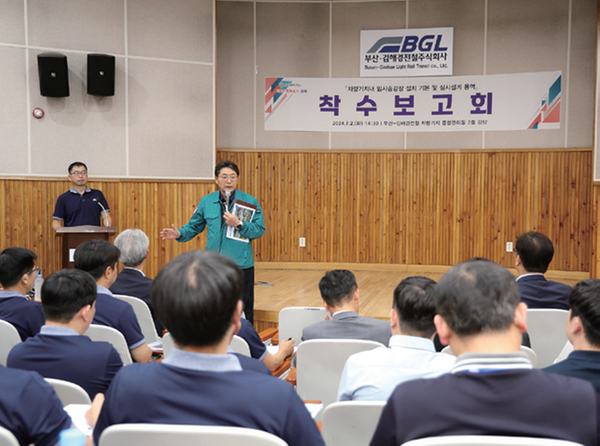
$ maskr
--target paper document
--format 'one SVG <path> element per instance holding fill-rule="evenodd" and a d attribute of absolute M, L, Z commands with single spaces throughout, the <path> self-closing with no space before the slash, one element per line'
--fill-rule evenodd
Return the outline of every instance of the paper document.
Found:
<path fill-rule="evenodd" d="M 257 209 L 256 206 L 250 204 L 236 199 L 233 203 L 230 212 L 236 215 L 241 222 L 244 223 L 251 222 Z M 246 243 L 249 243 L 249 239 L 241 235 L 239 231 L 234 227 L 228 225 L 226 233 L 226 237 L 235 240 Z"/>
<path fill-rule="evenodd" d="M 76 428 L 78 429 L 87 436 L 92 435 L 93 429 L 87 422 L 85 418 L 86 412 L 91 408 L 91 404 L 70 404 L 64 407 L 65 413 L 66 411 Z"/>

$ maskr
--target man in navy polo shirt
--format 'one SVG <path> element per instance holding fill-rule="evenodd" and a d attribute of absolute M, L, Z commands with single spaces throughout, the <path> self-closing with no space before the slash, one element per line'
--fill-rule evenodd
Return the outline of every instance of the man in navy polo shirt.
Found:
<path fill-rule="evenodd" d="M 85 242 L 78 246 L 74 255 L 74 267 L 87 272 L 95 279 L 97 286 L 96 311 L 92 324 L 104 325 L 114 328 L 122 333 L 126 341 L 133 359 L 137 362 L 149 362 L 153 353 L 146 342 L 133 309 L 130 304 L 115 298 L 109 288 L 116 280 L 118 270 L 117 266 L 120 252 L 116 246 L 104 240 L 93 239 Z"/>
<path fill-rule="evenodd" d="M 59 434 L 62 430 L 72 427 L 71 419 L 63 409 L 62 404 L 51 386 L 36 372 L 14 369 L 10 369 L 0 365 L 0 425 L 10 431 L 16 438 L 20 445 L 34 444 L 38 446 L 53 446 L 58 444 Z"/>
<path fill-rule="evenodd" d="M 382 412 L 380 420 L 370 444 L 374 446 L 396 446 L 415 439 L 436 436 L 465 435 L 497 435 L 561 439 L 589 446 L 599 445 L 600 399 L 590 383 L 579 379 L 557 375 L 534 369 L 527 356 L 519 351 L 526 325 L 527 307 L 520 299 L 518 287 L 511 273 L 505 268 L 488 260 L 472 260 L 453 267 L 440 280 L 434 290 L 437 314 L 433 320 L 442 343 L 450 345 L 457 358 L 450 372 L 437 378 L 413 380 L 399 385 L 392 394 Z"/>
<path fill-rule="evenodd" d="M 113 378 L 123 365 L 119 355 L 109 342 L 92 342 L 85 334 L 94 317 L 97 286 L 91 275 L 83 271 L 75 269 L 64 269 L 48 276 L 42 288 L 42 307 L 47 322 L 37 335 L 16 345 L 9 354 L 7 361 L 8 367 L 34 371 L 46 378 L 51 378 L 64 380 L 80 385 L 89 395 L 92 401 L 98 393 L 105 393 Z"/>
<path fill-rule="evenodd" d="M 26 295 L 33 288 L 35 279 L 40 269 L 34 263 L 38 256 L 28 249 L 17 247 L 11 247 L 0 252 L 0 283 L 2 287 L 0 291 L 0 319 L 10 323 L 16 328 L 22 340 L 32 337 L 39 332 L 44 323 L 44 318 L 40 304 L 27 299 Z"/>
<path fill-rule="evenodd" d="M 250 370 L 245 370 L 236 356 L 227 354 L 227 347 L 240 324 L 244 281 L 243 273 L 235 262 L 217 253 L 209 251 L 193 251 L 181 255 L 165 266 L 158 274 L 152 286 L 151 297 L 157 314 L 171 334 L 175 345 L 169 357 L 162 361 L 149 364 L 133 364 L 122 368 L 111 384 L 94 430 L 94 438 L 96 445 L 104 429 L 112 425 L 126 423 L 143 423 L 232 426 L 263 430 L 281 438 L 290 446 L 324 446 L 324 442 L 315 423 L 292 386 L 285 382 Z"/>
<path fill-rule="evenodd" d="M 59 227 L 65 226 L 69 227 L 74 226 L 87 225 L 98 226 L 102 225 L 107 226 L 111 226 L 112 221 L 108 204 L 103 194 L 100 190 L 91 189 L 87 186 L 88 178 L 88 173 L 87 166 L 81 162 L 73 162 L 68 169 L 69 174 L 68 179 L 72 182 L 72 187 L 66 192 L 59 196 L 56 203 L 52 221 L 52 226 L 55 230 Z M 100 222 L 102 216 L 102 224 Z"/>

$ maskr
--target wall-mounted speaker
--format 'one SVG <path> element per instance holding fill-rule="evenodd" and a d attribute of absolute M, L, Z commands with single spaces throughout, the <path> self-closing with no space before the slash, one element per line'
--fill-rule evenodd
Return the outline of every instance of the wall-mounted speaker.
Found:
<path fill-rule="evenodd" d="M 40 92 L 42 96 L 49 97 L 68 97 L 70 93 L 69 88 L 67 57 L 59 53 L 42 53 L 37 55 L 38 61 L 38 68 L 40 84 Z"/>
<path fill-rule="evenodd" d="M 113 96 L 115 89 L 115 56 L 103 54 L 87 54 L 87 93 L 91 95 L 102 96 Z"/>

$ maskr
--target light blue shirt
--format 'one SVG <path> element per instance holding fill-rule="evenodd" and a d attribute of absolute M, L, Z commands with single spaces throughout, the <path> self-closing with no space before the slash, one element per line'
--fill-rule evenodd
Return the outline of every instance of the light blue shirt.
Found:
<path fill-rule="evenodd" d="M 80 334 L 75 330 L 68 327 L 59 326 L 43 325 L 40 330 L 40 334 L 44 335 L 57 336 L 80 336 Z"/>
<path fill-rule="evenodd" d="M 184 350 L 174 347 L 169 356 L 162 361 L 165 364 L 190 370 L 216 372 L 243 371 L 238 359 L 235 355 L 227 354 L 213 354 L 197 353 Z"/>
<path fill-rule="evenodd" d="M 27 297 L 15 291 L 0 291 L 0 299 L 18 297 L 20 297 L 24 299 L 28 300 Z"/>
<path fill-rule="evenodd" d="M 338 392 L 338 401 L 352 400 L 369 401 L 387 401 L 396 386 L 404 382 L 416 379 L 436 377 L 450 371 L 457 359 L 450 355 L 436 352 L 433 342 L 429 339 L 414 336 L 394 335 L 390 339 L 389 348 L 382 347 L 352 355 L 347 361 L 343 371 Z"/>
<path fill-rule="evenodd" d="M 99 294 L 103 294 L 111 296 L 114 296 L 112 292 L 107 288 L 104 287 L 100 285 L 97 285 L 97 293 Z"/>

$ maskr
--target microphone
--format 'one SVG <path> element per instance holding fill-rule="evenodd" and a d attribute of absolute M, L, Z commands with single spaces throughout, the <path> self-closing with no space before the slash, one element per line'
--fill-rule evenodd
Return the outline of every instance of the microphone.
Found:
<path fill-rule="evenodd" d="M 108 226 L 106 218 L 106 212 L 107 212 L 103 205 L 96 199 L 98 198 L 93 198 L 92 202 L 93 201 L 96 202 L 102 208 L 103 212 L 103 219 L 105 226 L 105 227 L 109 227 Z"/>
<path fill-rule="evenodd" d="M 225 194 L 226 192 L 226 211 L 229 212 L 229 204 L 230 200 L 231 190 L 227 189 L 226 188 Z"/>

